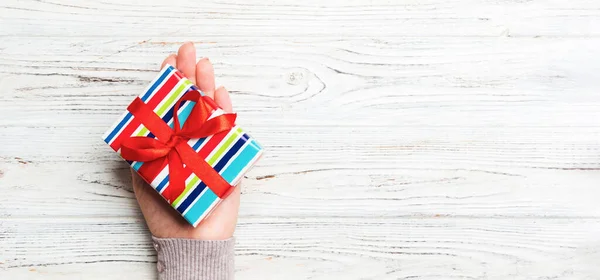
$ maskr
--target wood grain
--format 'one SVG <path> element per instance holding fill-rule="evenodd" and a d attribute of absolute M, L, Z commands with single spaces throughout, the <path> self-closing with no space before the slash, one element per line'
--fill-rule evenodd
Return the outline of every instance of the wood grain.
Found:
<path fill-rule="evenodd" d="M 201 57 L 209 57 L 215 66 L 218 83 L 229 88 L 240 123 L 267 148 L 267 154 L 245 179 L 238 232 L 236 271 L 239 279 L 598 279 L 600 252 L 600 208 L 598 204 L 600 173 L 600 101 L 598 97 L 600 74 L 600 2 L 583 0 L 527 1 L 281 1 L 275 2 L 161 1 L 5 1 L 0 4 L 0 183 L 0 279 L 155 279 L 155 255 L 131 189 L 127 167 L 99 138 L 130 101 L 153 78 L 162 59 L 187 40 L 194 41 Z"/>
<path fill-rule="evenodd" d="M 257 217 L 251 218 L 245 217 L 240 223 L 238 230 L 237 262 L 238 279 L 279 279 L 283 277 L 326 279 L 337 277 L 384 279 L 422 278 L 427 279 L 453 278 L 540 279 L 559 276 L 566 279 L 594 275 L 600 272 L 596 264 L 600 243 L 593 233 L 600 230 L 598 220 L 540 219 L 523 219 L 421 218 L 335 218 L 287 217 L 279 219 Z M 151 275 L 155 260 L 150 244 L 145 236 L 140 234 L 141 221 L 137 219 L 79 218 L 57 220 L 29 219 L 29 227 L 23 227 L 19 221 L 9 221 L 5 227 L 5 242 L 11 246 L 7 253 L 18 257 L 5 263 L 5 275 L 26 277 L 33 279 L 92 277 L 100 271 L 107 270 L 111 279 L 123 279 L 127 277 Z M 96 236 L 101 242 L 90 242 L 90 235 Z M 35 227 L 47 229 L 43 232 L 34 231 Z M 22 254 L 29 251 L 37 251 L 36 255 Z M 134 270 L 124 274 L 125 269 Z M 50 240 L 61 240 L 50 244 Z M 74 271 L 77 267 L 85 270 Z"/>

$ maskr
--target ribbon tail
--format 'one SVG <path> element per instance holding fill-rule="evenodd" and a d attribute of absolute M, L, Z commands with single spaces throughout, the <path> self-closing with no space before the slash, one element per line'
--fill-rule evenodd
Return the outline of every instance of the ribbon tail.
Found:
<path fill-rule="evenodd" d="M 169 185 L 164 190 L 162 194 L 169 203 L 172 203 L 185 189 L 185 179 L 183 169 L 183 165 L 182 160 L 175 149 L 169 153 L 168 157 L 169 175 Z"/>
<path fill-rule="evenodd" d="M 233 187 L 217 172 L 200 156 L 186 143 L 183 143 L 176 146 L 176 149 L 184 162 L 186 163 L 186 167 L 190 168 L 194 174 L 208 186 L 219 198 L 225 198 Z"/>

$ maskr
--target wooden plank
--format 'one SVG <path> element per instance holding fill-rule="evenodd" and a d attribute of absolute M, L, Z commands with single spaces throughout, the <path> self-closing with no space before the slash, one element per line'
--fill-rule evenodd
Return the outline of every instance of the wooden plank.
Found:
<path fill-rule="evenodd" d="M 156 2 L 143 4 L 120 1 L 78 1 L 76 5 L 64 4 L 55 0 L 30 2 L 10 0 L 2 3 L 2 28 L 0 36 L 50 36 L 73 37 L 85 36 L 110 38 L 119 37 L 150 37 L 185 33 L 192 34 L 202 34 L 205 38 L 228 37 L 307 36 L 313 37 L 432 36 L 595 36 L 600 34 L 597 27 L 600 23 L 600 4 L 596 1 L 585 0 L 535 1 L 478 1 L 474 0 L 456 1 L 430 0 L 425 1 L 413 0 L 393 3 L 383 0 L 365 2 L 361 1 L 279 1 L 275 4 L 262 1 L 247 1 L 243 3 L 208 1 L 172 1 L 168 3 Z"/>
<path fill-rule="evenodd" d="M 237 233 L 237 274 L 239 279 L 313 279 L 330 279 L 336 277 L 359 279 L 408 279 L 413 278 L 432 279 L 449 278 L 526 279 L 546 277 L 550 279 L 594 279 L 600 271 L 596 264 L 600 254 L 600 244 L 597 237 L 600 232 L 600 221 L 580 219 L 524 219 L 402 218 L 303 218 L 284 218 L 276 221 L 270 218 L 242 218 Z M 155 260 L 153 250 L 140 221 L 136 219 L 108 219 L 80 218 L 54 220 L 38 219 L 4 221 L 1 234 L 3 245 L 11 245 L 3 253 L 0 276 L 21 277 L 28 279 L 106 279 L 107 275 L 114 279 L 124 279 L 151 275 Z"/>
<path fill-rule="evenodd" d="M 596 171 L 517 168 L 497 168 L 448 166 L 444 168 L 404 165 L 386 166 L 384 161 L 374 163 L 380 167 L 363 167 L 359 164 L 344 164 L 340 161 L 333 161 L 316 164 L 305 163 L 297 165 L 292 162 L 279 161 L 276 156 L 269 156 L 263 163 L 249 173 L 242 189 L 244 197 L 241 215 L 249 217 L 269 217 L 275 220 L 287 217 L 398 217 L 470 217 L 475 218 L 490 217 L 521 218 L 525 217 L 584 218 L 600 218 L 600 212 L 597 206 L 597 183 L 600 178 Z M 57 217 L 68 219 L 86 217 L 130 217 L 138 215 L 138 209 L 130 185 L 129 172 L 124 163 L 115 161 L 103 162 L 66 162 L 30 163 L 25 160 L 0 166 L 3 173 L 3 194 L 0 198 L 0 217 L 18 219 Z M 273 165 L 291 165 L 282 168 Z"/>

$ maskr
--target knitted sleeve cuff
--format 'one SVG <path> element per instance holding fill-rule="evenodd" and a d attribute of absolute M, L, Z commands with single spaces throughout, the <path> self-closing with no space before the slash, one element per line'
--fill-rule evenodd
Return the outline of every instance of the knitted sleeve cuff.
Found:
<path fill-rule="evenodd" d="M 153 244 L 158 256 L 157 267 L 159 275 L 159 280 L 230 280 L 234 279 L 234 247 L 235 241 L 233 237 L 229 239 L 220 241 L 209 241 L 188 239 L 170 238 L 159 238 L 153 237 Z"/>

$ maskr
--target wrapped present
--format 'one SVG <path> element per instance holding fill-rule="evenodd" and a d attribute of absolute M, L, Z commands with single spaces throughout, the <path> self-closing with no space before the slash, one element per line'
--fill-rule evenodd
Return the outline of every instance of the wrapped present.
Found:
<path fill-rule="evenodd" d="M 236 115 L 225 112 L 217 106 L 211 98 L 206 96 L 178 71 L 168 64 L 142 93 L 132 102 L 124 113 L 103 136 L 104 141 L 116 152 L 130 164 L 132 168 L 187 220 L 194 228 L 214 210 L 262 155 L 263 149 L 255 140 L 235 124 Z"/>

